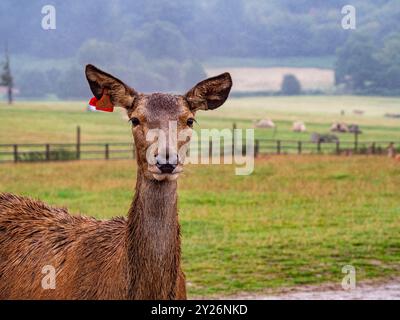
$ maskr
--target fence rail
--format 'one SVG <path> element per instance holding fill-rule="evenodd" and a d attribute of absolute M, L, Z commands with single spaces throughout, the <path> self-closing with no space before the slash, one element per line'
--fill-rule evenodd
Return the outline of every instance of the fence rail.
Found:
<path fill-rule="evenodd" d="M 28 162 L 51 161 L 92 160 L 131 159 L 135 159 L 135 149 L 133 143 L 81 143 L 76 143 L 14 144 L 0 144 L 0 162 Z M 357 141 L 357 144 L 352 141 L 330 142 L 320 142 L 316 143 L 308 141 L 284 140 L 262 139 L 255 139 L 254 152 L 255 156 L 273 154 L 378 154 L 376 155 L 387 153 L 388 147 L 391 141 Z M 217 150 L 213 150 L 212 142 L 210 141 L 199 145 L 208 146 L 210 156 L 215 154 Z M 232 148 L 232 141 L 228 145 L 220 144 L 220 154 L 224 153 L 224 147 Z M 243 140 L 243 153 L 246 153 L 246 147 Z M 400 153 L 400 142 L 395 145 Z"/>
<path fill-rule="evenodd" d="M 87 160 L 112 159 L 132 159 L 134 156 L 134 149 L 132 143 L 87 143 L 83 144 L 57 143 L 52 144 L 49 143 L 45 144 L 0 144 L 0 162 L 25 162 L 54 161 Z"/>

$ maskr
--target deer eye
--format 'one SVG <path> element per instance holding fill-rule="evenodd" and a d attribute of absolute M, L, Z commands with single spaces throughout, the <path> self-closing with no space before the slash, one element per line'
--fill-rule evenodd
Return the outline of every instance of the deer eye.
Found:
<path fill-rule="evenodd" d="M 140 122 L 138 118 L 134 117 L 129 120 L 132 124 L 134 127 L 135 127 L 140 124 Z"/>
<path fill-rule="evenodd" d="M 190 118 L 188 119 L 187 120 L 187 124 L 189 127 L 193 127 L 193 125 L 195 121 L 195 119 L 194 118 Z"/>

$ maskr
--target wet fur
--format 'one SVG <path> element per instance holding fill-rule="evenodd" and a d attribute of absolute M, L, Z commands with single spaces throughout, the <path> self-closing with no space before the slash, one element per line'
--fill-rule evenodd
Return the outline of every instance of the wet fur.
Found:
<path fill-rule="evenodd" d="M 117 299 L 127 298 L 126 280 L 124 278 L 127 273 L 127 255 L 125 249 L 126 228 L 127 220 L 122 218 L 117 218 L 107 221 L 99 221 L 92 218 L 70 215 L 66 209 L 54 208 L 38 201 L 9 194 L 0 194 L 0 299 L 98 299 L 102 298 Z M 56 289 L 43 290 L 41 282 L 44 276 L 42 269 L 46 264 L 54 267 L 56 271 Z"/>
<path fill-rule="evenodd" d="M 180 268 L 180 237 L 176 206 L 176 182 L 161 183 L 138 178 L 138 186 L 143 192 L 137 193 L 133 201 L 128 218 L 117 218 L 103 221 L 92 218 L 71 215 L 66 209 L 51 207 L 39 201 L 6 193 L 0 194 L 0 299 L 186 299 L 186 293 L 184 275 Z M 56 286 L 55 290 L 42 288 L 42 280 L 46 274 L 41 273 L 45 265 L 52 265 L 56 271 Z M 143 200 L 150 196 L 155 202 Z"/>

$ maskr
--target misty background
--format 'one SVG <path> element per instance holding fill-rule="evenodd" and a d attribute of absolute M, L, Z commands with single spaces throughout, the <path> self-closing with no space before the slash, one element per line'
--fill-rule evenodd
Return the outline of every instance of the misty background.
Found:
<path fill-rule="evenodd" d="M 115 75 L 139 91 L 185 91 L 204 78 L 223 70 L 231 71 L 238 84 L 233 94 L 355 94 L 400 95 L 400 2 L 396 0 L 332 0 L 328 1 L 310 0 L 201 0 L 197 1 L 177 0 L 130 1 L 120 0 L 111 1 L 99 0 L 77 1 L 23 1 L 1 0 L 0 5 L 0 46 L 8 46 L 11 70 L 14 80 L 14 89 L 18 98 L 49 99 L 69 99 L 88 98 L 90 94 L 84 75 L 84 64 L 91 63 Z M 356 8 L 357 19 L 355 31 L 342 29 L 342 7 L 349 4 Z M 43 30 L 41 23 L 43 16 L 41 10 L 44 5 L 53 5 L 56 9 L 56 30 Z M 285 70 L 269 69 L 278 67 L 302 68 L 306 73 L 290 69 Z M 318 84 L 327 81 L 327 86 L 307 85 L 307 81 Z M 268 84 L 268 76 L 277 81 L 276 85 Z"/>

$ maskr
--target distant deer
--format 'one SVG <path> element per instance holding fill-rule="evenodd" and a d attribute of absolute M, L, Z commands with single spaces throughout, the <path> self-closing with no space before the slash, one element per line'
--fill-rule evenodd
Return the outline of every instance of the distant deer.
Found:
<path fill-rule="evenodd" d="M 183 162 L 174 146 L 167 144 L 163 153 L 157 148 L 150 153 L 151 162 L 147 153 L 152 142 L 145 138 L 149 130 L 156 128 L 169 135 L 168 121 L 176 121 L 178 134 L 183 130 L 191 131 L 196 111 L 215 109 L 222 105 L 228 97 L 232 84 L 231 76 L 227 73 L 200 82 L 185 95 L 157 94 L 141 94 L 114 77 L 89 64 L 86 68 L 86 75 L 91 89 L 96 98 L 100 99 L 106 90 L 113 105 L 125 108 L 131 121 L 138 166 L 136 190 L 127 218 L 117 218 L 102 221 L 87 217 L 70 215 L 66 209 L 54 208 L 38 201 L 9 194 L 0 194 L 0 299 L 186 299 L 185 277 L 181 267 L 181 246 L 177 207 L 177 178 L 183 167 Z M 55 267 L 55 289 L 43 288 L 42 281 L 46 274 L 42 273 L 45 266 Z M 181 147 L 185 142 L 179 141 L 177 147 Z"/>

